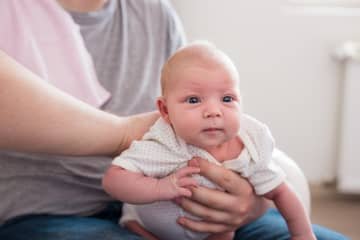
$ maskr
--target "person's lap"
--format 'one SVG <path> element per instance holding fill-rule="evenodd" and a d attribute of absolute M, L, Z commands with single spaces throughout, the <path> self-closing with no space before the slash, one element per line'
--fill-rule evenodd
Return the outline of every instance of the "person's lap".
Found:
<path fill-rule="evenodd" d="M 33 216 L 21 220 L 15 223 L 10 224 L 0 228 L 0 239 L 13 240 L 93 240 L 97 239 L 105 240 L 140 240 L 141 238 L 120 227 L 118 224 L 108 220 L 90 217 L 79 217 L 57 216 Z"/>
<path fill-rule="evenodd" d="M 117 224 L 118 214 L 111 214 L 112 207 L 101 213 L 91 217 L 59 216 L 37 215 L 39 216 L 28 216 L 11 222 L 0 227 L 0 239 L 15 240 L 26 240 L 30 239 L 35 240 L 93 240 L 97 239 L 108 240 L 139 240 L 143 238 L 133 234 Z M 259 240 L 275 240 L 289 239 L 287 227 L 281 216 L 275 209 L 271 209 L 265 215 L 253 222 L 237 230 L 236 235 L 234 239 Z M 349 239 L 340 234 L 320 226 L 313 225 L 314 231 L 319 240 L 338 240 Z"/>
<path fill-rule="evenodd" d="M 0 239 L 13 240 L 96 240 L 141 240 L 142 238 L 119 226 L 118 221 L 119 217 L 121 214 L 121 203 L 110 203 L 106 209 L 90 217 L 66 216 L 44 215 L 37 215 L 21 217 L 10 221 L 2 226 L 0 226 Z"/>
<path fill-rule="evenodd" d="M 241 228 L 236 231 L 235 240 L 245 239 L 248 240 L 281 240 L 290 239 L 290 237 L 286 223 L 280 214 L 276 209 L 269 209 L 263 216 L 251 223 Z M 350 239 L 341 234 L 321 226 L 313 224 L 313 230 L 318 240 L 343 240 Z"/>

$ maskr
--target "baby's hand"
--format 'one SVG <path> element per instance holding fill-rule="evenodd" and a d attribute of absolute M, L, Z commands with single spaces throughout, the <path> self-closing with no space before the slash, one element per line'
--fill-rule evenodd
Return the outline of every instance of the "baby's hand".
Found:
<path fill-rule="evenodd" d="M 182 196 L 187 197 L 191 197 L 191 192 L 187 187 L 193 186 L 197 186 L 196 180 L 192 178 L 191 174 L 196 174 L 200 172 L 200 169 L 196 167 L 183 167 L 175 172 L 161 179 L 159 179 L 157 188 L 158 190 L 158 200 L 170 200 Z"/>

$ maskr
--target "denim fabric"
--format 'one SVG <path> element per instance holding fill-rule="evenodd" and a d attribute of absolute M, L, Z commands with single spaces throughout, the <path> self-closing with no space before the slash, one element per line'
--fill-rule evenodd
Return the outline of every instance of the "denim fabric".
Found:
<path fill-rule="evenodd" d="M 141 240 L 141 238 L 119 226 L 117 222 L 121 213 L 119 204 L 111 204 L 109 207 L 100 213 L 89 217 L 64 216 L 40 215 L 28 216 L 12 220 L 0 227 L 0 239 L 3 240 L 100 240 Z M 235 240 L 280 240 L 289 239 L 287 227 L 283 219 L 277 210 L 271 209 L 265 215 L 253 222 L 239 229 L 236 233 Z M 349 239 L 338 233 L 317 225 L 312 225 L 318 240 L 344 240 Z M 175 236 L 173 240 L 177 240 Z"/>
<path fill-rule="evenodd" d="M 119 226 L 118 221 L 121 214 L 121 204 L 117 203 L 112 203 L 104 210 L 99 213 L 89 217 L 69 216 L 41 215 L 31 215 L 18 218 L 11 220 L 0 227 L 0 240 L 141 240 L 142 238 Z"/>
<path fill-rule="evenodd" d="M 285 240 L 290 239 L 290 237 L 286 223 L 283 218 L 280 214 L 276 209 L 270 209 L 261 217 L 255 221 L 243 227 L 238 229 L 236 232 L 235 240 Z M 339 233 L 321 226 L 313 224 L 313 230 L 318 240 L 346 240 L 350 239 Z"/>

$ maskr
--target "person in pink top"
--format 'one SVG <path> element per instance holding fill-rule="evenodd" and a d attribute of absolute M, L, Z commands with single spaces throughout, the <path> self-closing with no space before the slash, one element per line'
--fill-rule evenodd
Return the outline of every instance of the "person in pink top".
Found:
<path fill-rule="evenodd" d="M 60 8 L 56 1 L 17 1 L 5 0 L 0 2 L 0 19 L 1 25 L 0 32 L 0 36 L 7 36 L 0 41 L 0 49 L 20 63 L 42 79 L 52 85 L 84 102 L 96 107 L 100 107 L 108 100 L 110 96 L 109 92 L 102 87 L 97 78 L 91 57 L 88 52 L 81 36 L 79 27 L 74 23 L 70 15 Z"/>

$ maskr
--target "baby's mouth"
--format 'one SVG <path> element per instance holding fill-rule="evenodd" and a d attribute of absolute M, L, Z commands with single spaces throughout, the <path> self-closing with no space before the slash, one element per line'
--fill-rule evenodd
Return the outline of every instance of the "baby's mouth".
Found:
<path fill-rule="evenodd" d="M 223 129 L 221 128 L 216 128 L 212 127 L 210 128 L 206 128 L 202 131 L 205 132 L 214 132 L 223 131 Z"/>

